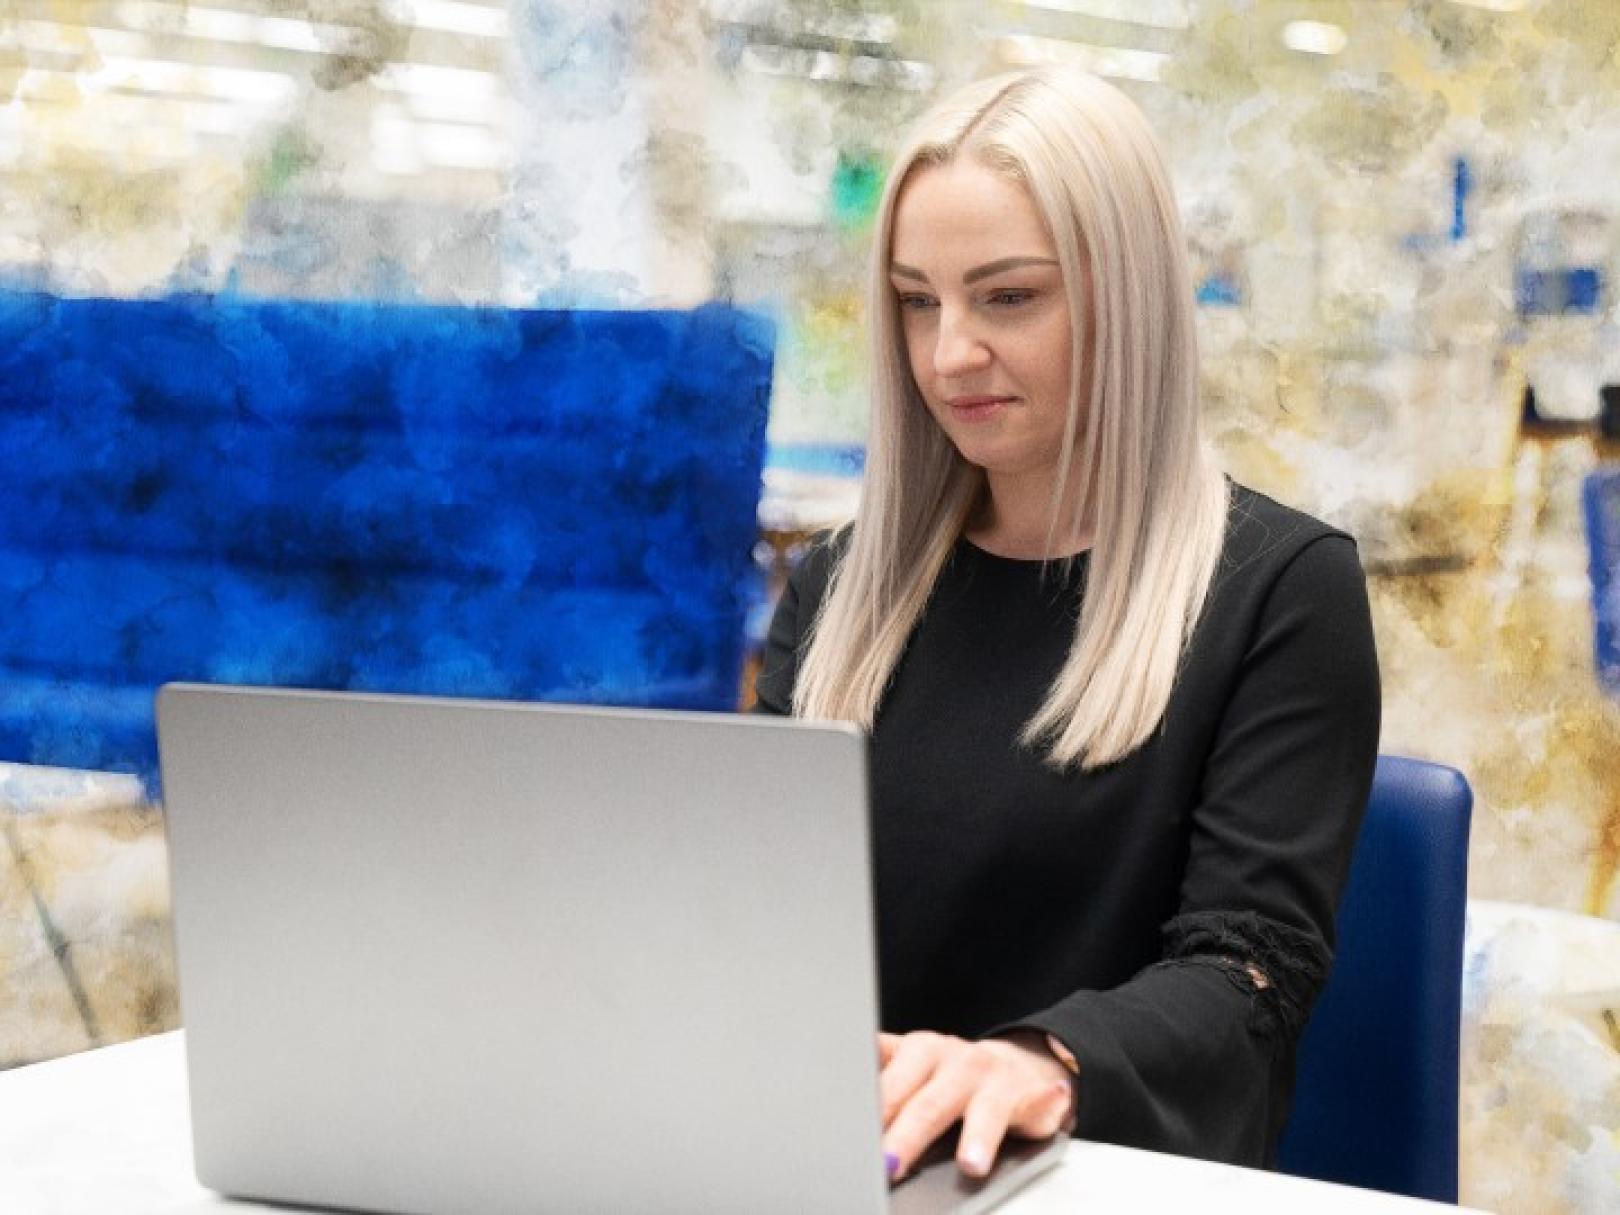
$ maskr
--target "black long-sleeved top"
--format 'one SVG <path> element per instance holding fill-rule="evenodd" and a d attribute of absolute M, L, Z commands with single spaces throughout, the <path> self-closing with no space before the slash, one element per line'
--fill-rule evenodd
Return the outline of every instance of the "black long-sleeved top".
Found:
<path fill-rule="evenodd" d="M 1379 679 L 1364 577 L 1350 536 L 1235 484 L 1222 558 L 1159 732 L 1132 755 L 1098 772 L 1057 775 L 1015 740 L 1059 670 L 1072 638 L 1089 562 L 1082 554 L 1065 585 L 1041 578 L 1041 562 L 996 556 L 959 539 L 881 702 L 871 737 L 872 826 L 882 1025 L 893 1033 L 929 1029 L 975 1039 L 1024 1027 L 1052 1033 L 1080 1063 L 1077 1136 L 1270 1168 L 1292 1095 L 1295 1043 L 1331 963 L 1333 916 L 1374 772 L 1380 717 Z M 789 713 L 797 659 L 842 541 L 823 535 L 792 574 L 774 617 L 757 689 L 760 712 Z M 1253 962 L 1270 982 L 1261 989 L 1246 969 Z"/>

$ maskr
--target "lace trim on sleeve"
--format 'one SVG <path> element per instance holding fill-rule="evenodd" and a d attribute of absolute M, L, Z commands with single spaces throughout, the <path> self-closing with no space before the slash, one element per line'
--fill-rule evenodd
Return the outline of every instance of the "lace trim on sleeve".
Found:
<path fill-rule="evenodd" d="M 1201 912 L 1178 916 L 1163 926 L 1165 964 L 1205 963 L 1219 966 L 1231 982 L 1250 998 L 1250 1029 L 1274 1038 L 1296 1041 L 1330 969 L 1331 955 L 1316 937 L 1251 912 Z M 1263 983 L 1254 974 L 1253 967 L 1258 967 Z"/>

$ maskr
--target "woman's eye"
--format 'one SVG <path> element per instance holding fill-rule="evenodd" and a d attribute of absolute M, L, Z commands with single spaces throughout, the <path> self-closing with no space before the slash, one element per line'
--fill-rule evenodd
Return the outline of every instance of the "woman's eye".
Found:
<path fill-rule="evenodd" d="M 899 296 L 900 306 L 904 309 L 920 309 L 930 307 L 935 303 L 930 296 L 907 293 Z"/>
<path fill-rule="evenodd" d="M 1000 305 L 1017 305 L 1025 303 L 1034 297 L 1034 292 L 1028 290 L 1008 289 L 995 292 L 990 296 L 991 302 Z"/>

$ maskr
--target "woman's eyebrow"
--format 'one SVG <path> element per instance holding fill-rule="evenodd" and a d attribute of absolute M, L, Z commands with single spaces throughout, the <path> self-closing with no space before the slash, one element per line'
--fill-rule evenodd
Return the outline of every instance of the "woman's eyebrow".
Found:
<path fill-rule="evenodd" d="M 964 273 L 962 279 L 963 285 L 969 285 L 982 279 L 1007 270 L 1034 265 L 1046 265 L 1055 266 L 1059 264 L 1055 259 L 1031 256 L 1017 256 L 1000 259 L 980 265 Z M 890 271 L 893 275 L 927 283 L 927 276 L 920 270 L 900 262 L 891 262 Z"/>

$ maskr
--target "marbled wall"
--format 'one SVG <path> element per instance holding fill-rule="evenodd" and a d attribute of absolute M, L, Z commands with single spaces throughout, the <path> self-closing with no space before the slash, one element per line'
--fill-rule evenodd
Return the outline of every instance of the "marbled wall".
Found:
<path fill-rule="evenodd" d="M 1591 558 L 1579 500 L 1583 477 L 1617 454 L 1598 417 L 1597 389 L 1620 380 L 1613 302 L 1620 125 L 1620 4 L 1612 0 L 553 0 L 217 0 L 43 0 L 0 15 L 0 275 L 66 293 L 128 295 L 182 288 L 523 305 L 686 305 L 721 296 L 770 310 L 780 323 L 771 437 L 777 441 L 858 442 L 864 430 L 862 288 L 870 202 L 900 125 L 938 92 L 973 76 L 1062 56 L 1112 75 L 1155 121 L 1174 167 L 1199 280 L 1208 418 L 1233 474 L 1355 531 L 1370 573 L 1386 693 L 1384 748 L 1456 764 L 1477 790 L 1470 878 L 1475 896 L 1620 921 L 1620 709 L 1596 679 Z M 1620 1204 L 1612 1156 L 1615 1095 L 1600 1023 L 1562 1066 L 1605 1089 L 1548 1113 L 1547 1033 L 1497 1023 L 1466 1041 L 1478 1102 L 1466 1105 L 1464 1199 L 1505 1210 L 1609 1210 Z M 1588 1162 L 1576 1183 L 1491 1171 L 1505 1143 L 1536 1141 Z"/>
<path fill-rule="evenodd" d="M 160 813 L 146 802 L 136 779 L 0 764 L 0 1069 L 174 1028 L 178 1017 L 170 931 L 166 857 Z"/>

